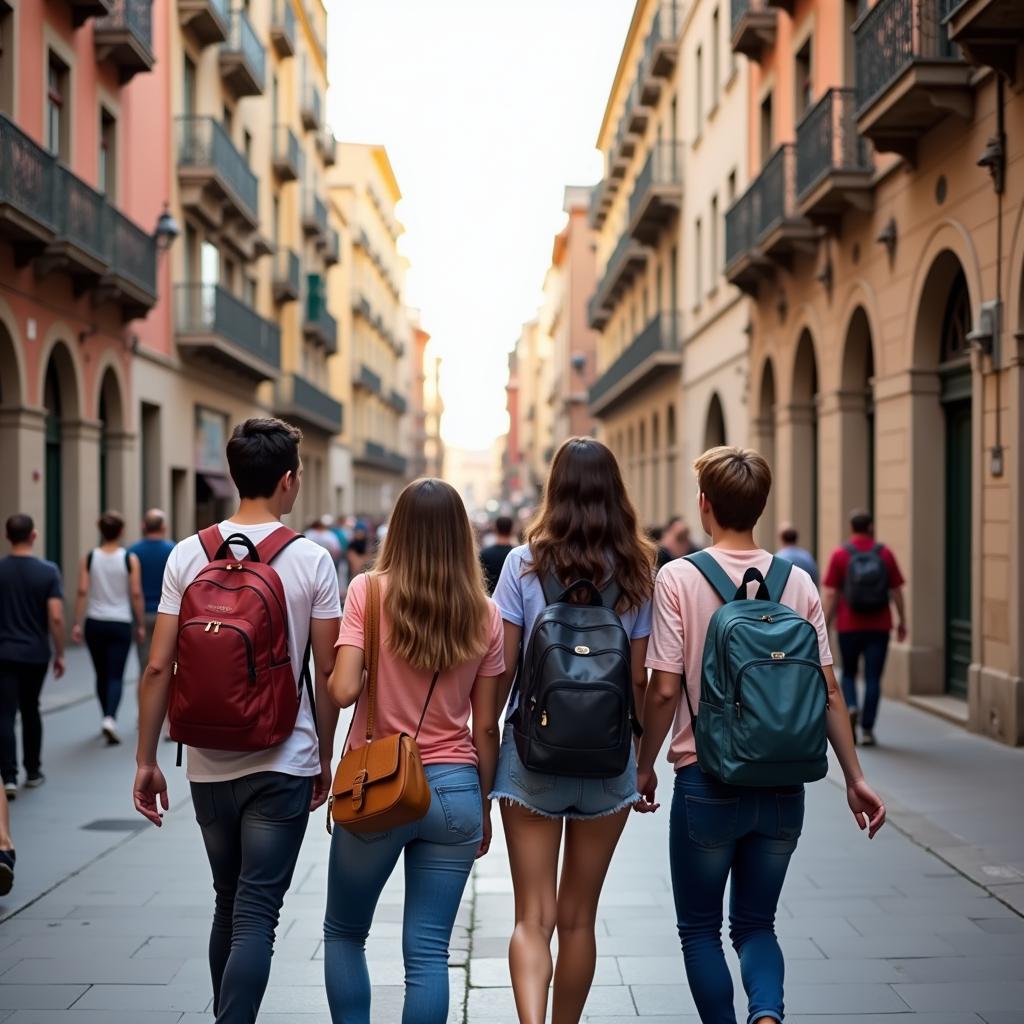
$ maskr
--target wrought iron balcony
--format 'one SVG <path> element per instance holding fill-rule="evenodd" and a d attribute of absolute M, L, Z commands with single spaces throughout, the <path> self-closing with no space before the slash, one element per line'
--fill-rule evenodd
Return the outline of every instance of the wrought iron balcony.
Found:
<path fill-rule="evenodd" d="M 202 217 L 211 226 L 218 227 L 226 220 L 239 220 L 253 230 L 258 226 L 258 180 L 240 151 L 235 147 L 222 124 L 211 117 L 182 116 L 177 119 L 178 141 L 178 171 L 182 202 L 187 209 Z"/>
<path fill-rule="evenodd" d="M 650 110 L 641 100 L 641 84 L 638 70 L 637 77 L 634 81 L 626 102 L 625 107 L 628 126 L 628 130 L 634 134 L 642 136 L 646 129 L 649 122 Z"/>
<path fill-rule="evenodd" d="M 880 0 L 858 22 L 854 30 L 858 130 L 873 142 L 876 150 L 894 152 L 913 163 L 918 139 L 951 112 L 968 120 L 974 111 L 970 82 L 971 71 L 949 39 L 948 30 L 942 19 L 949 0 Z"/>
<path fill-rule="evenodd" d="M 181 26 L 189 31 L 202 46 L 206 46 L 224 42 L 228 39 L 231 23 L 231 16 L 228 0 L 177 0 L 178 15 Z"/>
<path fill-rule="evenodd" d="M 682 180 L 683 160 L 682 145 L 678 143 L 660 142 L 653 147 L 636 181 L 628 206 L 629 231 L 633 238 L 645 244 L 653 244 L 671 219 L 678 214 L 682 202 L 683 184 Z"/>
<path fill-rule="evenodd" d="M 358 375 L 354 379 L 353 384 L 357 387 L 374 394 L 380 395 L 382 392 L 382 381 L 380 376 L 363 363 L 360 367 Z"/>
<path fill-rule="evenodd" d="M 300 100 L 300 118 L 304 128 L 308 131 L 314 131 L 319 129 L 321 125 L 321 112 L 322 102 L 320 92 L 314 83 L 306 81 L 303 87 Z"/>
<path fill-rule="evenodd" d="M 341 432 L 343 425 L 343 405 L 300 374 L 287 373 L 278 380 L 275 386 L 274 412 L 283 419 L 322 431 L 332 435 Z"/>
<path fill-rule="evenodd" d="M 408 411 L 408 403 L 406 398 L 396 390 L 392 389 L 389 394 L 387 399 L 388 403 L 397 414 L 403 415 Z"/>
<path fill-rule="evenodd" d="M 114 0 L 111 13 L 96 20 L 93 26 L 95 52 L 98 61 L 110 60 L 117 66 L 121 83 L 126 83 L 137 73 L 150 71 L 155 63 L 152 33 L 152 0 Z"/>
<path fill-rule="evenodd" d="M 591 226 L 596 229 L 601 227 L 607 215 L 611 198 L 608 192 L 606 182 L 603 178 L 591 189 L 589 217 Z"/>
<path fill-rule="evenodd" d="M 80 27 L 89 18 L 102 16 L 109 13 L 113 5 L 112 0 L 66 0 L 72 12 L 72 21 L 75 28 Z"/>
<path fill-rule="evenodd" d="M 869 209 L 872 202 L 872 167 L 864 140 L 857 131 L 855 113 L 855 95 L 852 89 L 829 89 L 807 113 L 797 127 L 797 201 L 800 214 L 820 223 L 836 223 L 850 206 L 865 210 Z"/>
<path fill-rule="evenodd" d="M 328 355 L 334 355 L 338 349 L 338 325 L 336 319 L 328 312 L 322 278 L 318 275 L 310 275 L 303 327 L 305 337 L 309 340 L 323 345 Z"/>
<path fill-rule="evenodd" d="M 731 0 L 731 23 L 732 29 L 731 42 L 733 51 L 744 55 L 755 62 L 760 62 L 764 51 L 774 45 L 777 27 L 777 11 L 765 0 Z"/>
<path fill-rule="evenodd" d="M 94 287 L 109 265 L 109 247 L 106 234 L 106 202 L 104 196 L 85 183 L 59 162 L 55 169 L 54 183 L 55 237 L 46 249 L 43 264 L 44 270 L 60 270 L 70 275 L 79 290 Z"/>
<path fill-rule="evenodd" d="M 302 218 L 302 226 L 304 233 L 308 236 L 325 236 L 328 228 L 328 217 L 326 204 L 320 198 L 311 188 L 307 187 L 303 193 Z"/>
<path fill-rule="evenodd" d="M 340 260 L 340 237 L 338 231 L 329 228 L 323 250 L 323 256 L 325 265 L 330 266 L 337 264 Z"/>
<path fill-rule="evenodd" d="M 595 330 L 602 330 L 606 325 L 612 312 L 604 305 L 603 298 L 598 290 L 588 299 L 588 325 Z"/>
<path fill-rule="evenodd" d="M 108 268 L 99 285 L 100 296 L 120 305 L 125 320 L 144 317 L 157 302 L 157 287 L 156 276 L 157 250 L 155 237 L 143 230 L 113 206 L 107 204 L 105 208 L 105 228 Z"/>
<path fill-rule="evenodd" d="M 283 59 L 294 55 L 296 44 L 296 17 L 291 0 L 273 0 L 273 5 L 270 30 L 270 38 L 278 57 Z"/>
<path fill-rule="evenodd" d="M 259 316 L 254 310 L 219 285 L 205 284 L 182 284 L 175 287 L 176 340 L 180 349 L 257 380 L 275 380 L 280 376 L 281 334 L 276 324 Z"/>
<path fill-rule="evenodd" d="M 1012 80 L 1016 77 L 1018 48 L 1024 44 L 1024 5 L 1018 0 L 945 0 L 943 5 L 949 39 L 958 46 L 967 60 L 974 64 L 992 67 Z"/>
<path fill-rule="evenodd" d="M 595 295 L 608 311 L 613 310 L 624 286 L 628 284 L 646 264 L 649 255 L 648 250 L 633 239 L 628 232 L 624 232 L 608 260 L 604 272 L 596 290 Z"/>
<path fill-rule="evenodd" d="M 300 257 L 293 249 L 283 248 L 277 251 L 274 258 L 273 277 L 273 295 L 275 303 L 282 303 L 297 300 L 300 294 L 301 280 L 301 268 Z"/>
<path fill-rule="evenodd" d="M 800 215 L 797 207 L 796 168 L 796 147 L 792 144 L 784 144 L 777 149 L 765 164 L 754 185 L 760 191 L 760 201 L 756 208 L 757 213 L 755 243 L 764 256 L 784 262 L 798 249 L 813 251 L 818 233 L 814 225 Z"/>
<path fill-rule="evenodd" d="M 761 199 L 756 180 L 725 213 L 725 278 L 748 294 L 755 294 L 762 272 L 768 265 L 756 247 L 756 227 Z"/>
<path fill-rule="evenodd" d="M 682 334 L 680 318 L 673 313 L 658 313 L 604 372 L 590 388 L 589 399 L 591 413 L 596 416 L 602 416 L 624 401 L 637 395 L 639 390 L 648 386 L 665 372 L 681 365 Z"/>
<path fill-rule="evenodd" d="M 274 171 L 279 181 L 285 182 L 296 181 L 303 173 L 303 154 L 301 145 L 298 138 L 287 125 L 279 124 L 274 127 L 273 142 L 273 165 Z"/>
<path fill-rule="evenodd" d="M 329 128 L 325 128 L 318 133 L 317 138 L 317 147 L 325 165 L 329 167 L 335 165 L 336 161 L 336 140 L 334 134 Z"/>
<path fill-rule="evenodd" d="M 362 453 L 355 454 L 357 461 L 388 472 L 404 476 L 407 471 L 408 459 L 396 452 L 389 451 L 386 447 L 377 442 L 366 440 Z"/>
<path fill-rule="evenodd" d="M 650 32 L 645 43 L 644 64 L 647 77 L 662 78 L 667 79 L 671 77 L 676 65 L 683 24 L 683 13 L 681 5 L 674 2 L 662 2 L 655 13 Z"/>
<path fill-rule="evenodd" d="M 22 263 L 55 235 L 56 223 L 54 180 L 57 166 L 53 155 L 44 150 L 4 115 L 0 113 L 0 237 L 14 245 L 16 262 Z"/>
<path fill-rule="evenodd" d="M 231 15 L 231 28 L 228 41 L 222 45 L 219 56 L 221 75 L 226 86 L 236 99 L 248 96 L 262 95 L 266 82 L 266 53 L 244 9 L 235 9 Z"/>

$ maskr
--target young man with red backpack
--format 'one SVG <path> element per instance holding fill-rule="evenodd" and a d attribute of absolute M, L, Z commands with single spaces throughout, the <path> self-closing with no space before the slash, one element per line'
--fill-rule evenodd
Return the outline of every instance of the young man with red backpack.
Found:
<path fill-rule="evenodd" d="M 148 664 L 140 687 L 137 768 L 133 794 L 136 809 L 158 827 L 168 806 L 167 784 L 156 760 L 162 725 L 168 710 L 171 738 L 188 747 L 187 771 L 193 803 L 211 867 L 216 900 L 209 950 L 216 1020 L 222 1024 L 254 1023 L 268 980 L 276 925 L 311 812 L 323 804 L 329 793 L 337 709 L 326 693 L 341 616 L 336 573 L 329 552 L 280 524 L 295 504 L 301 482 L 300 431 L 276 419 L 251 419 L 236 427 L 226 448 L 230 472 L 241 499 L 235 516 L 179 543 L 168 560 Z M 315 683 L 307 669 L 311 649 L 315 666 Z"/>

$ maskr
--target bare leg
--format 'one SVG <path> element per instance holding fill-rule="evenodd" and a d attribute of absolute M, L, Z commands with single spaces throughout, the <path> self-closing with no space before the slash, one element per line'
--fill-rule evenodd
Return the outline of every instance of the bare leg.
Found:
<path fill-rule="evenodd" d="M 520 1024 L 543 1024 L 546 1016 L 548 993 L 553 971 L 550 946 L 556 922 L 558 858 L 562 832 L 562 821 L 541 816 L 515 804 L 502 803 L 501 808 L 515 895 L 515 926 L 509 948 L 509 962 L 515 1000 Z"/>
<path fill-rule="evenodd" d="M 13 843 L 10 831 L 9 807 L 6 795 L 1 786 L 0 789 L 0 850 L 9 850 L 13 849 Z"/>
<path fill-rule="evenodd" d="M 557 901 L 558 955 L 554 983 L 552 1024 L 579 1024 L 593 979 L 596 962 L 596 913 L 602 888 L 611 859 L 630 812 L 627 808 L 615 814 L 588 820 L 571 820 L 567 822 L 565 851 Z"/>

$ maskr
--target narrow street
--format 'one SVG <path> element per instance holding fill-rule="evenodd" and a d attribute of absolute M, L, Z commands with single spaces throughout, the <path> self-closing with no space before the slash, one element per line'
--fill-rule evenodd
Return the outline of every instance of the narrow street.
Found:
<path fill-rule="evenodd" d="M 807 827 L 786 885 L 778 926 L 787 957 L 787 1019 L 797 1023 L 864 1024 L 905 1018 L 941 1024 L 1015 1024 L 1024 1021 L 1024 919 L 1016 911 L 1024 891 L 1024 816 L 1019 785 L 1024 752 L 1001 747 L 903 705 L 886 705 L 882 748 L 864 752 L 864 763 L 892 806 L 891 823 L 871 845 L 856 832 L 832 780 L 810 788 Z M 133 764 L 134 688 L 127 693 L 121 716 L 127 742 L 118 749 L 101 746 L 84 660 L 75 651 L 68 679 L 48 684 L 45 750 L 46 787 L 20 793 L 11 811 L 19 855 L 15 890 L 0 908 L 0 1020 L 16 1024 L 189 1024 L 212 1020 L 205 948 L 213 892 L 182 771 L 173 767 L 173 746 L 164 751 L 172 805 L 161 832 L 146 826 L 130 807 L 129 792 Z M 658 815 L 632 818 L 612 867 L 600 910 L 598 971 L 586 1019 L 607 1024 L 629 1021 L 696 1021 L 675 933 L 667 864 L 667 806 Z M 511 1024 L 515 1017 L 505 957 L 512 912 L 511 882 L 501 839 L 476 872 L 453 938 L 451 1021 Z M 271 981 L 260 1021 L 328 1022 L 322 979 L 321 926 L 328 844 L 321 814 L 312 819 L 294 885 L 283 912 Z M 396 1022 L 401 1009 L 401 877 L 396 877 L 386 892 L 368 945 L 375 988 L 374 1021 Z"/>

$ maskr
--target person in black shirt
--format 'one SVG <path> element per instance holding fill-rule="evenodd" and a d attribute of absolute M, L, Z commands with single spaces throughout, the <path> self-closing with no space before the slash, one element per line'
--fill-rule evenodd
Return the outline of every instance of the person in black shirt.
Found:
<path fill-rule="evenodd" d="M 7 798 L 16 798 L 18 774 L 15 718 L 20 709 L 22 722 L 23 762 L 27 774 L 26 785 L 34 788 L 45 781 L 41 768 L 42 725 L 39 708 L 39 698 L 50 660 L 52 638 L 54 676 L 59 679 L 64 673 L 64 624 L 62 580 L 58 566 L 33 556 L 33 546 L 37 536 L 31 517 L 18 513 L 7 520 L 6 534 L 11 546 L 10 555 L 0 560 L 0 769 Z"/>
<path fill-rule="evenodd" d="M 514 524 L 512 519 L 507 516 L 499 516 L 495 522 L 495 530 L 496 536 L 493 543 L 483 549 L 480 556 L 484 570 L 487 593 L 491 594 L 496 586 L 506 559 L 516 542 L 513 533 Z"/>
<path fill-rule="evenodd" d="M 668 562 L 700 550 L 698 546 L 693 543 L 689 527 L 681 516 L 675 515 L 668 522 L 662 532 L 659 544 L 656 565 L 659 570 Z"/>

